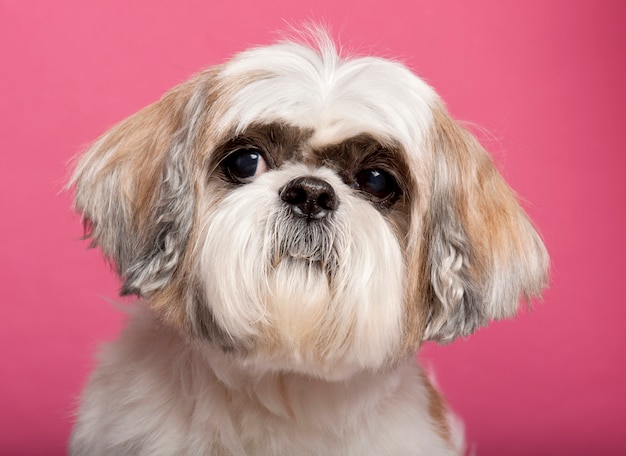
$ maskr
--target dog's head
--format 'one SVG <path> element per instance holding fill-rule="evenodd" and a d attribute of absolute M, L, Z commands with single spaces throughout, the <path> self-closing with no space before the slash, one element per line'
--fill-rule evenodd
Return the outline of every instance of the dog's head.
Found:
<path fill-rule="evenodd" d="M 72 181 L 76 189 L 75 204 L 86 220 L 89 236 L 115 266 L 123 282 L 122 293 L 142 296 L 161 319 L 195 340 L 217 346 L 271 369 L 285 369 L 332 377 L 358 369 L 377 369 L 414 353 L 424 339 L 444 342 L 469 334 L 488 321 L 514 315 L 520 298 L 538 294 L 546 282 L 548 259 L 543 243 L 487 154 L 473 136 L 452 119 L 434 91 L 400 63 L 373 57 L 342 59 L 324 37 L 316 48 L 291 42 L 246 51 L 225 64 L 203 72 L 103 135 L 80 160 Z"/>

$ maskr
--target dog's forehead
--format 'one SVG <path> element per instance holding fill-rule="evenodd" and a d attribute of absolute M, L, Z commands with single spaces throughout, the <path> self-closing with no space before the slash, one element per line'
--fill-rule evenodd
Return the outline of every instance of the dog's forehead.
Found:
<path fill-rule="evenodd" d="M 220 119 L 220 128 L 242 132 L 255 123 L 285 122 L 314 131 L 310 142 L 317 147 L 338 142 L 365 132 L 396 139 L 403 144 L 420 145 L 432 122 L 432 106 L 438 97 L 430 87 L 400 63 L 375 57 L 365 57 L 346 59 L 339 57 L 334 49 L 313 49 L 291 43 L 255 49 L 239 55 L 224 66 L 219 77 L 220 87 L 229 87 L 230 82 L 237 87 L 227 91 L 227 108 Z"/>

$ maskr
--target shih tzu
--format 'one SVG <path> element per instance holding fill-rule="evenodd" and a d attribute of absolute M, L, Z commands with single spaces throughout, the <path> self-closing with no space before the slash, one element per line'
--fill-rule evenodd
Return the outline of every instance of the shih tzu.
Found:
<path fill-rule="evenodd" d="M 435 91 L 400 63 L 375 57 L 343 58 L 323 33 L 312 44 L 290 41 L 245 51 L 226 63 L 204 71 L 106 133 L 80 158 L 71 182 L 75 189 L 75 207 L 84 217 L 87 235 L 114 266 L 123 283 L 121 294 L 140 296 L 121 338 L 107 347 L 84 392 L 69 449 L 75 455 L 460 455 L 464 446 L 461 426 L 414 358 L 423 341 L 447 342 L 468 335 L 491 320 L 514 316 L 520 298 L 538 295 L 547 281 L 548 257 L 542 241 L 482 146 L 450 116 Z"/>

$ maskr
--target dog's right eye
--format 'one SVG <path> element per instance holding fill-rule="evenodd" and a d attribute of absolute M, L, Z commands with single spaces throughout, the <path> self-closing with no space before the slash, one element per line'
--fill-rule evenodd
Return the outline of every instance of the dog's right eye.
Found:
<path fill-rule="evenodd" d="M 259 149 L 252 147 L 246 147 L 237 150 L 229 155 L 225 160 L 222 166 L 225 171 L 227 176 L 236 182 L 245 183 L 249 182 L 253 179 L 267 170 L 267 165 Z"/>
<path fill-rule="evenodd" d="M 380 169 L 364 169 L 356 175 L 355 187 L 365 193 L 373 201 L 377 203 L 387 203 L 397 197 L 399 190 L 398 184 L 392 175 L 385 171 Z"/>

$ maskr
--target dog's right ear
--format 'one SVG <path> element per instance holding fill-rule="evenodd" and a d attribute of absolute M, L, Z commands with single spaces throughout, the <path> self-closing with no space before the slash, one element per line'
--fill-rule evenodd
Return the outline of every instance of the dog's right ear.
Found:
<path fill-rule="evenodd" d="M 194 188 L 190 161 L 210 115 L 210 89 L 213 73 L 209 70 L 166 93 L 162 99 L 117 125 L 99 139 L 79 160 L 69 185 L 75 187 L 75 209 L 84 216 L 85 236 L 92 239 L 91 246 L 99 246 L 106 257 L 115 267 L 123 282 L 121 295 L 147 296 L 167 285 L 171 280 L 188 240 L 194 211 Z"/>

